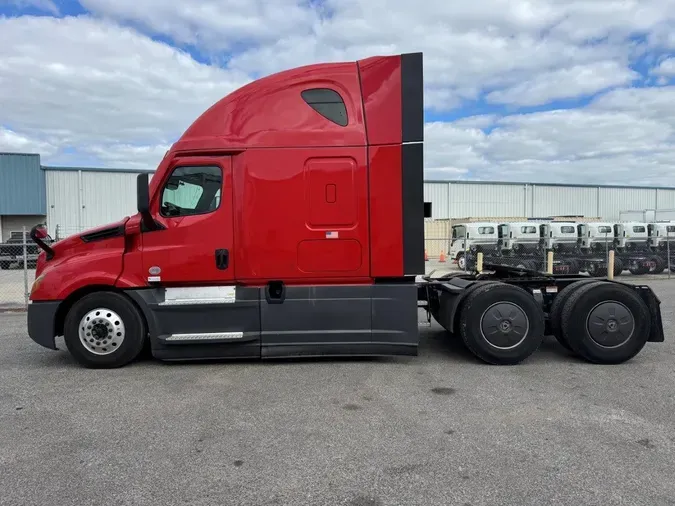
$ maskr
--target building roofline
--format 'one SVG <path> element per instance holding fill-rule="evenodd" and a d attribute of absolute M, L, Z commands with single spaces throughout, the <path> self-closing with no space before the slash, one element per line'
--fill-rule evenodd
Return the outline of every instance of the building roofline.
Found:
<path fill-rule="evenodd" d="M 11 152 L 4 152 L 0 151 L 0 155 L 22 156 L 40 157 L 39 156 L 41 155 L 38 153 L 31 153 Z"/>
<path fill-rule="evenodd" d="M 653 190 L 675 190 L 675 187 L 669 186 L 652 186 L 630 185 L 600 185 L 594 184 L 564 183 L 524 182 L 481 180 L 451 180 L 425 179 L 423 183 L 440 184 L 465 184 L 488 185 L 493 184 L 517 186 L 534 186 L 565 187 L 596 188 L 636 189 Z"/>
<path fill-rule="evenodd" d="M 80 167 L 58 166 L 48 166 L 42 165 L 40 169 L 47 171 L 73 171 L 94 172 L 117 173 L 132 173 L 136 174 L 143 173 L 154 173 L 156 169 L 134 169 L 116 168 L 94 167 Z"/>

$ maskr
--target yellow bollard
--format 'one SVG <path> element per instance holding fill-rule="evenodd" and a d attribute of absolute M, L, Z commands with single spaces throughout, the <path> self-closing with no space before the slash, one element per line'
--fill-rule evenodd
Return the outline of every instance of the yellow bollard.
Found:
<path fill-rule="evenodd" d="M 553 274 L 553 251 L 548 251 L 547 256 L 547 273 L 549 274 Z"/>
<path fill-rule="evenodd" d="M 608 256 L 607 278 L 610 280 L 614 280 L 614 268 L 615 260 L 614 256 L 615 254 L 614 250 L 610 250 Z"/>
<path fill-rule="evenodd" d="M 481 273 L 483 269 L 483 254 L 482 252 L 478 252 L 477 256 L 477 260 L 476 269 L 478 273 Z"/>

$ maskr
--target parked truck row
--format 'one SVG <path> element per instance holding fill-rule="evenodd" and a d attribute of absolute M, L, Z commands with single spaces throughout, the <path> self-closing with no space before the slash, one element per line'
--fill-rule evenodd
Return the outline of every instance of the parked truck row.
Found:
<path fill-rule="evenodd" d="M 614 275 L 619 275 L 626 270 L 635 275 L 663 273 L 668 267 L 675 273 L 675 221 L 646 223 L 640 222 L 569 222 L 545 221 L 460 223 L 453 226 L 449 254 L 451 259 L 463 270 L 473 268 L 477 253 L 482 252 L 487 262 L 509 265 L 535 270 L 546 270 L 546 252 L 554 251 L 553 272 L 575 274 L 585 272 L 594 276 L 606 276 L 609 250 L 615 251 Z"/>

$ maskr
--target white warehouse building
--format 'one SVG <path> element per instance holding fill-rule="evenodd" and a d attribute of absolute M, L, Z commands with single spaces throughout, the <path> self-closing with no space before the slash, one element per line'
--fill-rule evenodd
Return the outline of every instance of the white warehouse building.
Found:
<path fill-rule="evenodd" d="M 141 171 L 114 169 L 42 166 L 45 172 L 46 194 L 46 223 L 50 234 L 61 238 L 101 225 L 119 220 L 136 212 L 136 178 Z M 149 173 L 155 172 L 149 169 Z"/>
<path fill-rule="evenodd" d="M 497 218 L 508 217 L 541 218 L 555 216 L 582 216 L 590 218 L 599 218 L 606 221 L 620 221 L 625 211 L 666 210 L 675 210 L 675 188 L 659 187 L 601 186 L 472 181 L 424 181 L 424 200 L 431 203 L 432 220 L 455 220 L 465 218 Z"/>

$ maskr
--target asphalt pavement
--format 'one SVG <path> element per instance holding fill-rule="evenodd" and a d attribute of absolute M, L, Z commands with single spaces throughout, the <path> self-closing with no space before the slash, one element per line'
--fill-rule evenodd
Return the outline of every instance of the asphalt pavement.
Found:
<path fill-rule="evenodd" d="M 653 282 L 653 287 L 662 298 L 666 343 L 650 344 L 633 361 L 619 366 L 593 366 L 568 355 L 552 338 L 527 362 L 511 367 L 482 365 L 435 324 L 424 330 L 419 357 L 395 359 L 319 360 L 169 364 L 146 360 L 118 370 L 96 371 L 79 368 L 65 351 L 43 350 L 26 336 L 25 314 L 0 313 L 0 505 L 165 505 L 347 505 L 351 506 L 454 505 L 675 505 L 675 347 L 673 325 L 675 282 Z"/>

